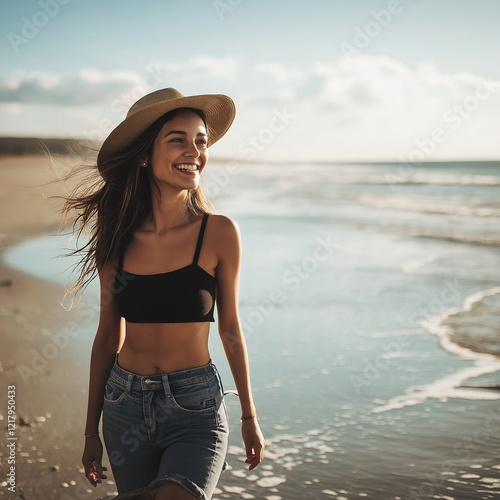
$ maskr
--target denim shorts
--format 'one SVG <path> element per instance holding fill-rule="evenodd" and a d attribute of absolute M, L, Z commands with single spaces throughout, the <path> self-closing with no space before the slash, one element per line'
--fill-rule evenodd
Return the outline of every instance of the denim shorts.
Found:
<path fill-rule="evenodd" d="M 212 361 L 204 366 L 167 374 L 142 376 L 123 370 L 116 360 L 105 388 L 103 411 L 103 435 L 118 494 L 117 499 L 133 498 L 136 494 L 154 493 L 159 486 L 170 481 L 178 483 L 200 500 L 209 500 L 212 496 L 221 473 L 226 466 L 225 459 L 228 441 L 228 425 L 226 408 L 223 399 L 223 390 L 218 371 Z"/>

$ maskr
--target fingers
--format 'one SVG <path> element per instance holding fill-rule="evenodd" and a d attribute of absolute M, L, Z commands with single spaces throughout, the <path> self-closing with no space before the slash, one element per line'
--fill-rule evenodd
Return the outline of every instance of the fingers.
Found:
<path fill-rule="evenodd" d="M 107 475 L 105 473 L 107 470 L 107 468 L 102 466 L 101 464 L 94 461 L 88 469 L 86 467 L 86 476 L 91 485 L 94 487 L 101 483 L 103 479 L 107 479 Z"/>
<path fill-rule="evenodd" d="M 245 463 L 249 464 L 249 470 L 253 470 L 255 468 L 263 461 L 264 455 L 264 446 L 260 443 L 256 446 L 247 446 Z"/>

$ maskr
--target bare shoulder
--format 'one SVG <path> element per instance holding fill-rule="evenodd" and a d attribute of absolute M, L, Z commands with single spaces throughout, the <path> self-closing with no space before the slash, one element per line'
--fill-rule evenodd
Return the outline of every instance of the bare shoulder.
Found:
<path fill-rule="evenodd" d="M 240 234 L 240 230 L 237 222 L 231 218 L 227 216 L 220 214 L 210 214 L 209 220 L 210 220 L 211 229 L 218 237 L 235 238 L 239 238 Z"/>
<path fill-rule="evenodd" d="M 211 234 L 211 239 L 213 243 L 219 266 L 226 262 L 238 262 L 241 251 L 241 240 L 239 227 L 236 221 L 225 215 L 211 214 L 209 221 Z"/>

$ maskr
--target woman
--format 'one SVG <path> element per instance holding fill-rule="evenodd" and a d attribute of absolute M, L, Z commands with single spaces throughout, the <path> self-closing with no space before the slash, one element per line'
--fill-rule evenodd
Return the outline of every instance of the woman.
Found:
<path fill-rule="evenodd" d="M 228 217 L 211 213 L 199 185 L 200 177 L 208 161 L 208 148 L 224 135 L 232 123 L 235 113 L 233 100 L 223 95 L 184 96 L 174 89 L 163 89 L 145 96 L 131 107 L 125 120 L 112 131 L 100 149 L 97 164 L 102 180 L 95 190 L 75 193 L 66 199 L 65 214 L 76 208 L 81 232 L 92 221 L 91 237 L 76 290 L 80 290 L 98 272 L 101 292 L 100 319 L 91 354 L 89 393 L 84 450 L 82 460 L 88 480 L 94 487 L 107 477 L 101 462 L 103 448 L 98 428 L 102 412 L 104 439 L 120 498 L 170 500 L 210 499 L 223 469 L 227 446 L 228 426 L 221 382 L 216 367 L 212 364 L 208 347 L 209 326 L 217 303 L 218 329 L 239 396 L 242 411 L 241 428 L 249 470 L 254 469 L 263 459 L 264 443 L 252 398 L 246 347 L 238 313 L 238 292 L 240 261 L 240 240 L 238 226 Z"/>

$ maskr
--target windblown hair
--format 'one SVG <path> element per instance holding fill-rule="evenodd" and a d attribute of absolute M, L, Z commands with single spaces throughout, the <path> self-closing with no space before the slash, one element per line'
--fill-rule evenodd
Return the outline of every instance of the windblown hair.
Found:
<path fill-rule="evenodd" d="M 97 175 L 97 166 L 94 161 L 89 170 L 89 165 L 79 165 L 72 170 L 65 180 L 73 179 L 78 174 L 85 173 L 84 178 L 70 194 L 62 197 L 65 201 L 62 211 L 61 227 L 65 227 L 72 222 L 72 232 L 78 242 L 81 236 L 89 235 L 89 240 L 80 248 L 71 251 L 66 255 L 78 255 L 82 257 L 76 265 L 78 272 L 78 277 L 74 285 L 66 289 L 66 293 L 73 296 L 69 308 L 73 306 L 76 296 L 85 289 L 108 260 L 118 258 L 120 252 L 130 239 L 135 230 L 152 215 L 153 193 L 160 197 L 160 191 L 152 176 L 151 163 L 154 141 L 164 124 L 175 117 L 181 111 L 189 109 L 197 114 L 206 122 L 203 113 L 199 110 L 188 108 L 180 108 L 165 114 L 152 125 L 136 140 L 130 144 L 117 155 L 101 165 L 101 173 Z M 200 186 L 188 191 L 186 209 L 188 215 L 197 215 L 205 213 L 212 213 L 212 206 L 205 197 Z M 146 168 L 140 167 L 139 163 L 144 158 L 148 159 Z"/>

